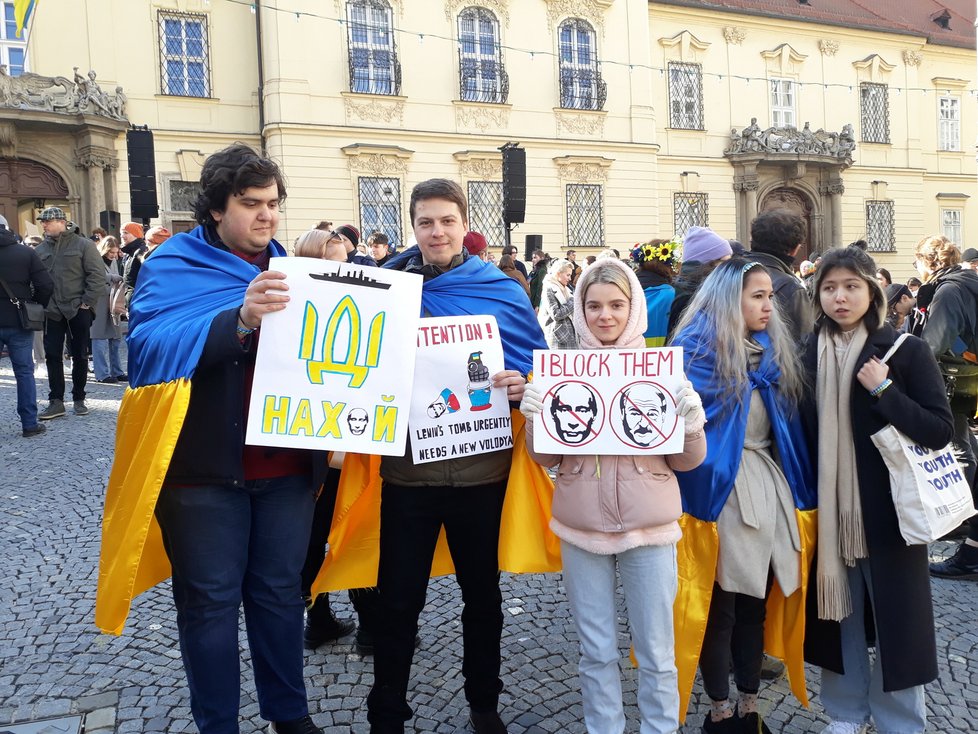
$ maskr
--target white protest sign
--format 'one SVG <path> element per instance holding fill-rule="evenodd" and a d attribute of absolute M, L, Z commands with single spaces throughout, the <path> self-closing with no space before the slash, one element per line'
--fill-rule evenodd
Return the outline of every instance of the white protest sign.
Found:
<path fill-rule="evenodd" d="M 263 318 L 249 409 L 246 439 L 247 444 L 402 456 L 405 449 L 415 361 L 417 326 L 419 322 L 422 277 L 391 270 L 308 258 L 272 258 L 268 269 L 286 273 L 290 300 L 285 310 L 268 314 Z"/>
<path fill-rule="evenodd" d="M 545 454 L 635 455 L 681 453 L 684 445 L 684 420 L 676 415 L 676 395 L 683 383 L 683 359 L 681 347 L 643 349 L 571 350 L 535 350 L 533 382 L 543 394 L 543 411 L 534 417 L 534 451 Z"/>
<path fill-rule="evenodd" d="M 416 464 L 502 450 L 513 446 L 510 410 L 506 390 L 492 388 L 490 377 L 504 369 L 504 355 L 500 335 L 495 316 L 429 317 L 420 321 L 417 332 L 417 359 L 409 425 L 412 455 Z"/>

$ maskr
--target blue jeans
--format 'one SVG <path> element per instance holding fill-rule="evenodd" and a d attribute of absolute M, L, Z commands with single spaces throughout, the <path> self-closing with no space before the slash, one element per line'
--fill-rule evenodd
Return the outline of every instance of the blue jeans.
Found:
<path fill-rule="evenodd" d="M 849 588 L 852 600 L 852 613 L 841 622 L 843 665 L 846 673 L 841 675 L 823 668 L 821 678 L 821 700 L 826 712 L 833 721 L 865 723 L 872 717 L 879 734 L 919 734 L 926 730 L 926 714 L 924 686 L 917 686 L 897 691 L 883 692 L 881 657 L 889 654 L 900 655 L 900 650 L 882 650 L 877 646 L 877 663 L 870 669 L 864 620 L 864 610 L 868 592 L 869 603 L 873 604 L 869 559 L 859 559 L 855 567 L 847 569 Z"/>
<path fill-rule="evenodd" d="M 310 478 L 304 475 L 246 482 L 241 486 L 216 485 L 184 487 L 164 486 L 155 509 L 173 571 L 173 591 L 182 656 L 190 690 L 192 714 L 201 734 L 239 734 L 240 669 L 238 638 L 239 607 L 243 606 L 261 716 L 270 721 L 285 721 L 300 718 L 309 713 L 304 682 L 302 637 L 304 608 L 300 591 L 300 573 L 306 553 L 315 498 Z"/>
<path fill-rule="evenodd" d="M 635 656 L 638 662 L 638 705 L 641 717 L 640 734 L 672 734 L 679 729 L 679 697 L 674 645 L 673 606 L 677 589 L 676 545 L 638 547 L 615 555 L 595 555 L 562 540 L 561 545 L 564 584 L 581 645 L 580 675 L 585 723 L 589 734 L 617 734 L 624 731 L 625 725 L 619 666 L 622 656 L 619 647 L 616 605 L 616 564 L 624 593 Z"/>
<path fill-rule="evenodd" d="M 110 377 L 119 377 L 126 372 L 121 366 L 120 353 L 120 339 L 92 339 L 92 353 L 95 378 L 100 381 Z"/>
<path fill-rule="evenodd" d="M 17 409 L 23 429 L 35 428 L 38 424 L 37 416 L 36 385 L 34 377 L 33 354 L 34 331 L 13 327 L 0 327 L 0 347 L 6 344 L 16 381 L 17 399 Z"/>

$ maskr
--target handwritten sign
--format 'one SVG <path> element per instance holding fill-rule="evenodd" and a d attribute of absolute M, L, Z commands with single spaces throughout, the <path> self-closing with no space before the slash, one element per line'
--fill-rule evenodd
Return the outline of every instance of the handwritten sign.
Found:
<path fill-rule="evenodd" d="M 415 338 L 419 319 L 422 277 L 391 270 L 306 258 L 272 258 L 269 269 L 286 273 L 290 300 L 285 310 L 269 314 L 263 319 L 248 418 L 246 440 L 248 444 L 402 456 L 405 449 L 416 351 Z"/>
<path fill-rule="evenodd" d="M 684 420 L 676 415 L 676 394 L 682 385 L 682 351 L 680 347 L 630 350 L 534 350 L 534 381 L 544 395 L 542 412 L 534 417 L 534 451 L 551 454 L 633 455 L 644 454 L 668 454 L 681 452 L 684 444 Z"/>
<path fill-rule="evenodd" d="M 421 319 L 417 332 L 417 359 L 409 425 L 411 449 L 415 464 L 503 450 L 513 446 L 510 409 L 505 389 L 492 389 L 491 376 L 504 369 L 504 356 L 497 322 L 493 316 L 459 316 Z"/>

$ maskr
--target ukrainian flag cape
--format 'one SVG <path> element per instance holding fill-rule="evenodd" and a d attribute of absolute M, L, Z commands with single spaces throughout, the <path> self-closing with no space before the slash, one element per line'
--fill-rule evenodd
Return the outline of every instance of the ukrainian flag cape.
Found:
<path fill-rule="evenodd" d="M 171 571 L 153 511 L 187 412 L 194 373 L 215 315 L 243 303 L 245 290 L 261 270 L 231 253 L 206 243 L 202 226 L 189 233 L 176 235 L 155 250 L 140 269 L 139 284 L 131 303 L 128 341 L 130 386 L 125 392 L 118 417 L 114 460 L 106 493 L 95 620 L 101 630 L 118 635 L 122 632 L 133 597 L 167 578 Z M 286 256 L 284 249 L 273 240 L 270 255 Z"/>
<path fill-rule="evenodd" d="M 466 315 L 494 315 L 502 335 L 505 366 L 527 375 L 532 368 L 532 350 L 548 348 L 525 293 L 519 284 L 493 266 L 474 257 L 468 257 L 462 264 L 424 283 L 422 293 L 422 314 L 433 316 Z M 348 454 L 344 462 L 329 541 L 329 551 L 312 589 L 314 595 L 326 591 L 375 586 L 379 559 L 380 488 L 380 457 Z M 525 448 L 524 421 L 519 411 L 512 411 L 514 445 L 512 464 L 503 507 L 499 546 L 499 563 L 502 570 L 514 573 L 539 573 L 560 571 L 559 541 L 549 528 L 553 490 L 552 482 L 544 469 L 531 459 Z M 431 573 L 435 576 L 455 573 L 442 529 L 436 550 Z M 389 268 L 402 269 L 421 252 L 413 247 L 384 265 Z"/>
<path fill-rule="evenodd" d="M 769 334 L 759 331 L 752 336 L 764 349 L 758 370 L 748 372 L 749 384 L 737 401 L 724 400 L 725 385 L 718 384 L 715 375 L 715 348 L 705 319 L 696 320 L 676 337 L 672 345 L 683 347 L 686 373 L 703 400 L 706 416 L 707 458 L 697 469 L 677 473 L 682 495 L 684 513 L 680 522 L 684 534 L 678 546 L 679 588 L 674 608 L 675 640 L 680 693 L 680 716 L 685 719 L 707 622 L 718 557 L 717 519 L 733 487 L 743 451 L 750 392 L 758 388 L 768 413 L 781 467 L 792 491 L 801 541 L 801 585 L 791 596 L 786 597 L 775 582 L 768 599 L 765 629 L 765 648 L 768 653 L 784 660 L 792 692 L 804 706 L 808 706 L 803 657 L 805 606 L 809 571 L 816 541 L 817 504 L 815 476 L 797 411 L 788 415 L 778 396 L 777 387 L 780 371 L 773 359 Z"/>

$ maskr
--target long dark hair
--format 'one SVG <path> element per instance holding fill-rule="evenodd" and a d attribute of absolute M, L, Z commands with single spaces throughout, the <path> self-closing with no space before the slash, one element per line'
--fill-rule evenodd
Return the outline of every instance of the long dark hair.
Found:
<path fill-rule="evenodd" d="M 876 278 L 876 265 L 869 255 L 854 244 L 844 248 L 832 249 L 824 255 L 815 276 L 812 291 L 812 299 L 815 316 L 815 330 L 818 331 L 824 326 L 834 332 L 838 330 L 838 325 L 823 311 L 820 300 L 820 294 L 822 283 L 829 272 L 837 268 L 843 268 L 852 271 L 868 284 L 871 297 L 870 307 L 862 320 L 870 334 L 878 330 L 885 321 L 887 310 L 887 300 L 881 285 Z"/>

